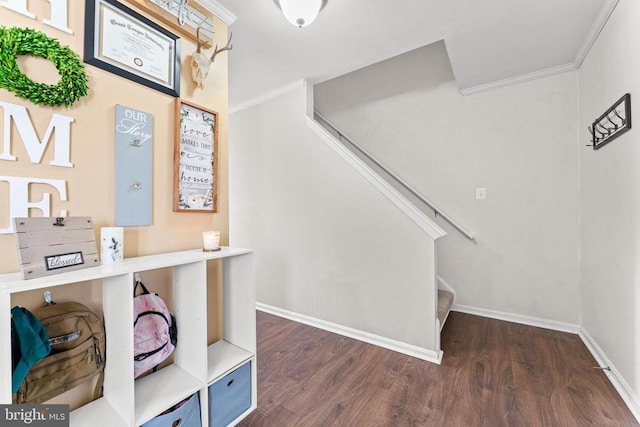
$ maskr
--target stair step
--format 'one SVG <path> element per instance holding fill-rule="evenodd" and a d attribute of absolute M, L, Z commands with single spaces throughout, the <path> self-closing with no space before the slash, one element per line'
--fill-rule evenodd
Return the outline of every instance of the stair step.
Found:
<path fill-rule="evenodd" d="M 450 291 L 439 289 L 438 292 L 438 318 L 440 322 L 440 327 L 442 328 L 450 310 L 452 306 L 454 298 L 454 294 Z"/>

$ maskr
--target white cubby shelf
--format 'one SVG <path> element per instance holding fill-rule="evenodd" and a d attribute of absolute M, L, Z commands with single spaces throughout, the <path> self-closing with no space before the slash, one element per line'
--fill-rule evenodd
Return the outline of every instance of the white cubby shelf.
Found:
<path fill-rule="evenodd" d="M 0 404 L 12 403 L 11 386 L 11 294 L 89 281 L 102 281 L 102 305 L 107 339 L 104 393 L 102 397 L 71 412 L 70 423 L 72 427 L 98 426 L 133 427 L 143 424 L 173 405 L 195 393 L 199 393 L 203 427 L 208 425 L 208 386 L 247 362 L 252 362 L 251 383 L 251 407 L 229 425 L 235 425 L 257 407 L 255 288 L 255 263 L 253 249 L 223 247 L 215 253 L 192 250 L 129 258 L 121 262 L 78 270 L 45 277 L 23 280 L 19 272 L 0 276 Z M 134 380 L 133 373 L 133 292 L 134 274 L 171 267 L 173 274 L 173 310 L 178 326 L 178 343 L 173 355 L 173 363 L 152 373 Z M 222 271 L 222 300 L 217 307 L 207 307 L 207 261 L 221 259 Z M 222 339 L 208 346 L 207 340 L 207 319 L 211 310 L 222 310 Z"/>

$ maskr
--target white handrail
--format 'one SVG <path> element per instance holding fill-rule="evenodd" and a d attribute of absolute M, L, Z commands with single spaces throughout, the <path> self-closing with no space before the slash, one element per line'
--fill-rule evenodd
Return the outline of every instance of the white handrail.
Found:
<path fill-rule="evenodd" d="M 408 191 L 432 209 L 435 216 L 440 216 L 462 234 L 470 240 L 475 241 L 475 236 L 461 226 L 433 203 L 424 197 L 415 189 L 409 184 L 382 164 L 364 149 L 343 133 L 333 124 L 317 111 L 314 111 L 314 116 L 318 118 L 338 134 L 338 137 L 347 141 L 377 166 L 399 183 Z"/>

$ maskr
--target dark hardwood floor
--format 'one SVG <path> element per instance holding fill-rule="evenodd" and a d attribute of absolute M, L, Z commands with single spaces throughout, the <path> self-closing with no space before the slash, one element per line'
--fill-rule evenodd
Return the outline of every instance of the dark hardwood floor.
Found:
<path fill-rule="evenodd" d="M 593 367 L 597 365 L 578 336 L 459 313 L 451 313 L 442 334 L 443 362 L 440 366 L 261 312 L 257 312 L 258 338 L 258 408 L 239 425 L 275 427 L 298 426 L 518 426 L 640 426 L 604 374 Z"/>

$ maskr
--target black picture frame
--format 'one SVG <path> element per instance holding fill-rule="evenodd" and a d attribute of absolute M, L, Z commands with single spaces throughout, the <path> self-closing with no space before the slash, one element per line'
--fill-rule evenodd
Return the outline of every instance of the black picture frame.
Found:
<path fill-rule="evenodd" d="M 180 96 L 180 37 L 163 28 L 135 11 L 114 0 L 86 0 L 85 17 L 84 62 L 177 98 Z M 105 37 L 106 32 L 110 33 L 111 37 Z M 103 25 L 106 21 L 107 27 Z"/>

